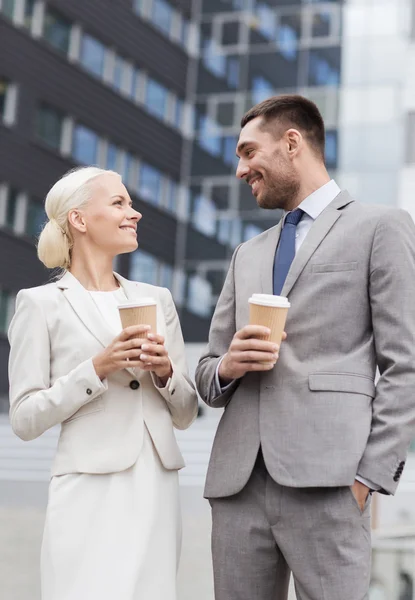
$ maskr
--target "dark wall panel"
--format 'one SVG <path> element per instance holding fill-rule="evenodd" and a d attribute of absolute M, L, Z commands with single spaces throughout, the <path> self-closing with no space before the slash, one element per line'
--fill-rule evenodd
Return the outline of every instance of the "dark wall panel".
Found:
<path fill-rule="evenodd" d="M 72 115 L 101 134 L 107 136 L 115 142 L 120 143 L 129 150 L 150 161 L 161 169 L 179 178 L 182 146 L 182 138 L 177 132 L 149 115 L 142 109 L 117 94 L 77 66 L 71 65 L 44 44 L 33 40 L 25 32 L 15 29 L 0 18 L 0 73 L 10 77 L 19 83 L 21 88 L 21 96 L 19 100 L 19 125 L 29 137 L 33 137 L 33 118 L 36 104 L 43 99 L 65 112 Z"/>
<path fill-rule="evenodd" d="M 64 14 L 82 24 L 88 29 L 90 33 L 97 36 L 104 42 L 112 45 L 127 56 L 133 58 L 140 64 L 148 68 L 168 85 L 184 94 L 186 87 L 186 80 L 188 60 L 186 52 L 177 44 L 171 42 L 155 28 L 148 24 L 135 14 L 132 9 L 133 0 L 70 0 L 48 0 L 49 4 L 55 6 Z"/>

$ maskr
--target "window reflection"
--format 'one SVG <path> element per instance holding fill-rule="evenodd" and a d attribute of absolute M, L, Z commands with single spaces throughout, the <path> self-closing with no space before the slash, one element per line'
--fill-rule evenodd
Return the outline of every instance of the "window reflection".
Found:
<path fill-rule="evenodd" d="M 207 280 L 198 275 L 194 275 L 189 278 L 188 292 L 187 307 L 191 312 L 201 317 L 209 317 L 211 313 L 212 293 L 212 286 Z"/>
<path fill-rule="evenodd" d="M 98 135 L 94 132 L 86 127 L 81 125 L 76 125 L 74 131 L 72 156 L 80 163 L 91 165 L 97 163 L 98 145 Z"/>
<path fill-rule="evenodd" d="M 38 109 L 36 116 L 35 131 L 38 138 L 51 147 L 59 151 L 61 144 L 62 132 L 64 116 L 60 111 L 46 105 L 41 105 Z"/>
<path fill-rule="evenodd" d="M 60 13 L 48 7 L 47 8 L 45 16 L 44 29 L 43 37 L 48 41 L 51 46 L 67 55 L 69 50 L 70 38 L 72 23 L 65 18 Z"/>
<path fill-rule="evenodd" d="M 145 102 L 148 111 L 153 114 L 159 118 L 163 119 L 166 114 L 168 94 L 168 90 L 163 86 L 157 82 L 150 78 L 147 83 L 146 92 L 146 98 Z"/>
<path fill-rule="evenodd" d="M 169 35 L 172 27 L 173 17 L 173 10 L 170 4 L 164 0 L 153 0 L 152 20 L 155 25 L 162 31 L 167 35 Z"/>
<path fill-rule="evenodd" d="M 139 178 L 138 192 L 142 198 L 154 204 L 159 205 L 161 204 L 162 175 L 160 171 L 146 163 L 141 163 Z"/>
<path fill-rule="evenodd" d="M 87 34 L 84 34 L 82 40 L 80 58 L 81 64 L 91 73 L 98 77 L 102 77 L 104 72 L 105 52 L 105 46 L 99 41 L 93 37 Z"/>
<path fill-rule="evenodd" d="M 157 265 L 158 267 L 157 259 L 152 255 L 142 250 L 137 250 L 131 254 L 129 273 L 129 277 L 131 280 L 154 285 L 157 285 Z"/>
<path fill-rule="evenodd" d="M 216 207 L 213 201 L 201 194 L 200 194 L 194 198 L 194 205 L 192 219 L 193 224 L 197 230 L 210 237 L 214 237 L 216 233 Z"/>
<path fill-rule="evenodd" d="M 312 49 L 309 53 L 309 66 L 308 85 L 339 85 L 340 81 L 340 48 L 333 48 L 331 49 Z"/>

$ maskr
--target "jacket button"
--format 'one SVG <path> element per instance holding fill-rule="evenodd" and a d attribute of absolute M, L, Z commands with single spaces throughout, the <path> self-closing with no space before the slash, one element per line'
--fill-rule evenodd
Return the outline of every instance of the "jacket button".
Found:
<path fill-rule="evenodd" d="M 129 385 L 129 386 L 132 390 L 136 390 L 140 387 L 140 383 L 136 380 L 132 380 Z"/>
<path fill-rule="evenodd" d="M 399 476 L 397 475 L 395 475 L 393 479 L 396 483 L 397 482 L 399 481 Z"/>
<path fill-rule="evenodd" d="M 171 392 L 171 395 L 174 395 L 175 391 L 175 390 L 174 388 Z"/>
<path fill-rule="evenodd" d="M 86 389 L 86 391 L 87 395 L 91 395 L 92 394 L 92 390 L 90 388 Z"/>

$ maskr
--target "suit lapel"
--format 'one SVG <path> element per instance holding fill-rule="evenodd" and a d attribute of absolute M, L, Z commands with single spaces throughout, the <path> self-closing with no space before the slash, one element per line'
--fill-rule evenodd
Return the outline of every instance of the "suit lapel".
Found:
<path fill-rule="evenodd" d="M 282 218 L 278 224 L 270 229 L 265 240 L 265 244 L 261 246 L 260 266 L 261 278 L 261 292 L 267 294 L 273 294 L 273 271 L 275 255 L 282 228 Z"/>
<path fill-rule="evenodd" d="M 296 255 L 293 261 L 282 290 L 281 295 L 287 297 L 294 285 L 312 256 L 342 214 L 339 209 L 354 201 L 347 192 L 341 192 L 316 219 Z"/>
<path fill-rule="evenodd" d="M 66 272 L 64 276 L 55 284 L 62 290 L 66 298 L 79 318 L 94 337 L 100 342 L 103 347 L 107 347 L 115 337 L 114 333 L 106 323 L 89 293 L 81 284 L 70 272 Z"/>
<path fill-rule="evenodd" d="M 113 331 L 106 323 L 91 296 L 88 292 L 74 276 L 70 272 L 66 272 L 64 276 L 55 284 L 62 290 L 66 298 L 79 318 L 85 326 L 104 348 L 108 346 L 113 340 L 115 336 Z M 135 287 L 131 282 L 114 273 L 114 275 L 122 287 L 127 298 L 132 301 L 138 297 L 134 295 Z M 136 379 L 138 374 L 132 368 L 126 370 Z"/>

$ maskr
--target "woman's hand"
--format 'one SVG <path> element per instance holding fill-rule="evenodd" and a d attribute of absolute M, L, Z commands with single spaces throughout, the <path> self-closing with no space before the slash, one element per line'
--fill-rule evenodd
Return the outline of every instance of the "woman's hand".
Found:
<path fill-rule="evenodd" d="M 142 344 L 141 348 L 142 352 L 139 357 L 141 362 L 138 367 L 144 370 L 153 372 L 161 381 L 162 385 L 165 386 L 172 373 L 172 366 L 166 349 L 164 345 L 164 337 L 157 334 L 148 334 L 148 339 Z"/>
<path fill-rule="evenodd" d="M 146 335 L 150 329 L 150 325 L 139 325 L 125 328 L 113 341 L 107 348 L 93 358 L 93 364 L 98 377 L 102 380 L 106 378 L 109 374 L 126 368 L 132 368 L 136 367 L 143 368 L 143 364 L 140 358 L 142 349 L 142 345 L 148 341 Z"/>

